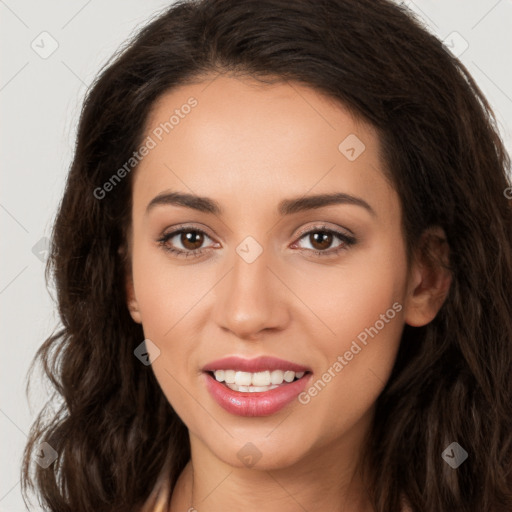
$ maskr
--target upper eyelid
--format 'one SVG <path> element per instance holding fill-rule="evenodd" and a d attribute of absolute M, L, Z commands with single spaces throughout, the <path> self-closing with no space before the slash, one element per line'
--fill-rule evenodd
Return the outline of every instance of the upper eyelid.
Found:
<path fill-rule="evenodd" d="M 349 236 L 355 236 L 354 232 L 346 227 L 342 226 L 332 227 L 328 226 L 329 222 L 325 221 L 319 221 L 317 224 L 300 230 L 296 236 L 300 236 L 312 230 L 318 230 L 322 229 L 336 232 L 337 231 L 343 230 L 347 232 Z M 167 232 L 167 228 L 162 231 L 162 236 L 166 236 L 168 234 L 175 234 L 176 232 L 189 230 L 192 231 L 196 230 L 207 234 L 211 238 L 215 238 L 209 234 L 208 228 L 204 227 L 197 227 L 193 225 L 185 224 L 179 224 L 174 226 Z"/>
<path fill-rule="evenodd" d="M 192 231 L 196 231 L 204 234 L 211 239 L 215 238 L 209 234 L 208 231 L 202 228 L 198 228 L 194 226 L 179 226 L 167 231 L 165 229 L 160 238 L 166 238 L 173 237 L 182 232 Z"/>
<path fill-rule="evenodd" d="M 310 226 L 306 228 L 300 230 L 296 236 L 300 237 L 311 232 L 318 231 L 324 231 L 333 232 L 333 233 L 347 236 L 351 237 L 355 237 L 353 232 L 347 228 L 343 227 L 329 227 L 326 222 L 321 222 L 315 226 Z M 346 231 L 348 233 L 342 233 L 342 231 Z"/>

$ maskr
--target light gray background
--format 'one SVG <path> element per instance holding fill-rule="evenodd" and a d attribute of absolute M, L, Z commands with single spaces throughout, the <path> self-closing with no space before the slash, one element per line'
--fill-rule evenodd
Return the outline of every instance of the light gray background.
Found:
<path fill-rule="evenodd" d="M 48 393 L 36 380 L 30 408 L 25 395 L 25 379 L 28 367 L 37 349 L 57 324 L 55 309 L 44 283 L 44 237 L 48 237 L 72 156 L 76 126 L 84 93 L 101 66 L 127 37 L 172 2 L 160 0 L 69 0 L 65 2 L 54 0 L 0 0 L 0 39 L 2 58 L 0 63 L 1 155 L 0 219 L 2 260 L 0 267 L 0 296 L 2 356 L 0 360 L 0 512 L 25 511 L 20 493 L 19 472 L 21 456 L 29 428 Z M 469 45 L 460 56 L 495 109 L 502 135 L 508 149 L 512 151 L 512 76 L 510 55 L 512 51 L 512 0 L 416 0 L 405 2 L 421 16 L 428 28 L 457 52 Z M 54 39 L 59 47 L 48 57 L 42 53 L 51 49 Z M 44 30 L 52 36 L 39 36 Z"/>

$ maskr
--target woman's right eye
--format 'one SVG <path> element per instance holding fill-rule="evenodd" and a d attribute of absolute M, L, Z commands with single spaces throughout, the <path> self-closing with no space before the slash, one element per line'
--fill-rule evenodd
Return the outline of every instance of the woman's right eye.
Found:
<path fill-rule="evenodd" d="M 162 245 L 163 249 L 180 257 L 184 257 L 197 256 L 205 252 L 205 248 L 196 247 L 196 245 L 201 246 L 204 242 L 205 237 L 210 239 L 210 237 L 202 230 L 195 228 L 180 228 L 180 229 L 164 234 L 158 241 L 160 245 Z M 184 249 L 176 248 L 174 244 L 169 245 L 169 243 L 173 238 L 177 238 L 178 243 L 182 245 Z"/>

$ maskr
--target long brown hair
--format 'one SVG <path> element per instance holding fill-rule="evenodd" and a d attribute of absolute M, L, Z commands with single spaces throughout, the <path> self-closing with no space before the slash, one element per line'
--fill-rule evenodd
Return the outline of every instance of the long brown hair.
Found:
<path fill-rule="evenodd" d="M 142 364 L 132 353 L 144 338 L 141 326 L 133 322 L 127 310 L 124 282 L 127 262 L 123 250 L 130 221 L 133 170 L 103 199 L 93 192 L 104 185 L 140 146 L 149 110 L 165 91 L 212 73 L 233 73 L 262 79 L 300 82 L 338 101 L 377 129 L 383 147 L 382 160 L 401 201 L 407 249 L 412 251 L 427 226 L 442 226 L 449 242 L 452 279 L 450 293 L 436 318 L 423 328 L 405 327 L 393 373 L 378 399 L 375 420 L 365 456 L 373 471 L 367 475 L 376 512 L 398 511 L 403 496 L 415 512 L 464 511 L 512 511 L 512 210 L 504 192 L 509 186 L 510 159 L 499 136 L 493 111 L 465 67 L 404 8 L 385 0 L 193 0 L 177 2 L 150 22 L 106 65 L 87 94 L 81 114 L 74 157 L 54 226 L 46 277 L 54 280 L 62 326 L 45 341 L 36 355 L 54 389 L 54 395 L 34 423 L 25 451 L 22 472 L 22 493 L 36 490 L 42 504 L 56 512 L 140 510 L 165 467 L 171 490 L 190 456 L 188 431 L 163 394 L 150 367 Z M 32 457 L 43 440 L 56 450 L 59 458 L 47 468 L 36 465 L 30 474 Z M 454 471 L 440 455 L 455 440 L 469 453 L 468 459 Z"/>

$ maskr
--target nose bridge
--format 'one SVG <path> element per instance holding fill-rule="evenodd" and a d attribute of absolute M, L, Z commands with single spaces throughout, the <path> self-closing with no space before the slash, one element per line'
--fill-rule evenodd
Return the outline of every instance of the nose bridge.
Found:
<path fill-rule="evenodd" d="M 226 277 L 218 292 L 217 311 L 216 317 L 218 325 L 222 328 L 232 331 L 239 338 L 249 338 L 257 336 L 261 330 L 273 328 L 282 328 L 287 319 L 285 301 L 280 296 L 282 292 L 279 288 L 279 282 L 269 268 L 272 264 L 272 254 L 252 237 L 247 237 L 236 247 L 232 262 L 232 268 Z"/>

